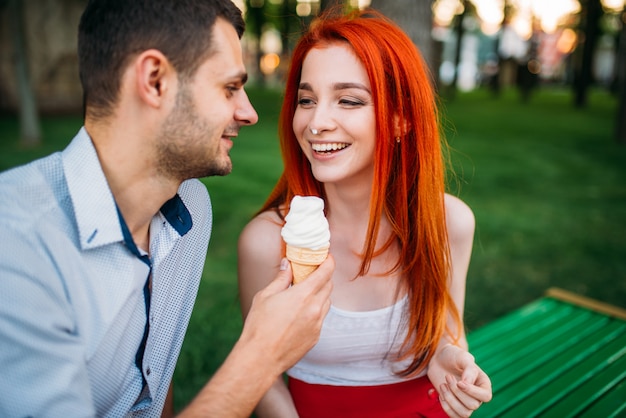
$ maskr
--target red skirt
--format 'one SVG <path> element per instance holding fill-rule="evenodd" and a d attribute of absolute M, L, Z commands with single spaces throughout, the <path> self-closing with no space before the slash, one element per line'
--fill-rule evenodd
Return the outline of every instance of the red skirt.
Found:
<path fill-rule="evenodd" d="M 289 377 L 289 388 L 300 418 L 372 418 L 447 417 L 439 401 L 439 396 L 426 375 L 419 378 L 399 383 L 375 386 L 359 386 L 355 387 L 309 384 L 294 378 Z"/>

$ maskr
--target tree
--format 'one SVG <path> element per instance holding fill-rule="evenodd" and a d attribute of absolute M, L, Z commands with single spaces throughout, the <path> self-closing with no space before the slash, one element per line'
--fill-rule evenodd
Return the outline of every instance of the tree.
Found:
<path fill-rule="evenodd" d="M 467 16 L 470 3 L 468 0 L 462 0 L 461 2 L 463 10 L 460 15 L 457 15 L 455 19 L 456 36 L 456 40 L 454 62 L 454 74 L 450 91 L 454 97 L 456 91 L 461 61 L 461 56 L 462 46 L 464 31 L 465 30 L 464 25 L 465 17 Z"/>
<path fill-rule="evenodd" d="M 281 36 L 281 40 L 283 48 L 283 57 L 286 58 L 290 55 L 291 48 L 290 41 L 291 31 L 293 26 L 291 22 L 293 14 L 295 16 L 295 6 L 293 6 L 289 0 L 283 0 L 280 11 L 280 15 L 281 17 L 278 25 Z"/>
<path fill-rule="evenodd" d="M 388 17 L 392 19 L 404 30 L 417 46 L 429 67 L 432 75 L 437 74 L 437 64 L 438 60 L 435 53 L 435 48 L 431 34 L 433 17 L 431 0 L 371 0 L 371 7 L 380 11 Z"/>
<path fill-rule="evenodd" d="M 619 39 L 617 58 L 617 70 L 616 74 L 617 78 L 618 94 L 618 100 L 619 100 L 616 129 L 616 140 L 626 145 L 626 6 L 621 15 L 621 31 Z"/>
<path fill-rule="evenodd" d="M 582 53 L 578 53 L 578 61 L 576 64 L 574 84 L 575 94 L 575 107 L 585 107 L 587 103 L 587 96 L 588 88 L 592 82 L 592 71 L 593 59 L 600 30 L 599 22 L 602 15 L 602 6 L 600 0 L 584 0 L 580 2 L 582 7 L 581 14 L 581 26 L 584 33 Z"/>
<path fill-rule="evenodd" d="M 325 10 L 330 8 L 342 6 L 345 4 L 344 0 L 320 0 L 320 4 L 321 10 Z"/>
<path fill-rule="evenodd" d="M 34 146 L 40 143 L 41 139 L 40 126 L 36 101 L 30 78 L 24 29 L 25 25 L 24 13 L 21 0 L 8 0 L 8 7 L 10 26 L 10 36 L 12 40 L 15 73 L 16 75 L 19 98 L 20 134 L 20 143 L 25 146 Z"/>
<path fill-rule="evenodd" d="M 263 26 L 266 22 L 264 10 L 265 2 L 264 0 L 246 0 L 246 5 L 247 11 L 246 22 L 248 26 L 248 31 L 256 38 L 257 42 L 256 44 L 254 73 L 258 78 L 257 82 L 263 86 L 265 83 L 265 76 L 261 69 L 261 61 L 263 53 L 261 49 L 261 38 L 263 30 Z"/>

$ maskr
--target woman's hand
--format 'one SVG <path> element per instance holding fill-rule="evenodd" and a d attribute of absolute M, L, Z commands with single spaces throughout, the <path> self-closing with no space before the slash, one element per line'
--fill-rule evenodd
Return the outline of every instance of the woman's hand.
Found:
<path fill-rule="evenodd" d="M 451 417 L 469 417 L 484 402 L 489 402 L 492 397 L 491 381 L 484 371 L 477 366 L 473 356 L 466 350 L 448 343 L 436 352 L 429 364 L 428 377 L 438 391 L 441 404 L 445 412 Z"/>

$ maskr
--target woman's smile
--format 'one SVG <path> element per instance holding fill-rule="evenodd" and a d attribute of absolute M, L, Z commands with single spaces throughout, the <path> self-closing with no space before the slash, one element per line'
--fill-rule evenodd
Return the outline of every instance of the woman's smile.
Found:
<path fill-rule="evenodd" d="M 345 149 L 351 145 L 347 143 L 337 142 L 330 142 L 328 143 L 311 143 L 311 147 L 314 152 L 318 154 L 331 154 L 335 152 L 335 151 L 339 151 Z"/>

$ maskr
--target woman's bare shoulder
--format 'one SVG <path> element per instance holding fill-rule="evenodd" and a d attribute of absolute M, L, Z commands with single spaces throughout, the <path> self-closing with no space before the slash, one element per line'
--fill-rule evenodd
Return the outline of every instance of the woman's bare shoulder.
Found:
<path fill-rule="evenodd" d="M 266 211 L 256 216 L 245 226 L 240 235 L 239 240 L 239 250 L 240 256 L 259 257 L 274 256 L 279 256 L 282 248 L 282 239 L 280 232 L 283 222 L 275 211 Z"/>
<path fill-rule="evenodd" d="M 259 214 L 252 218 L 244 228 L 244 231 L 249 230 L 253 231 L 269 229 L 281 229 L 284 222 L 278 215 L 275 211 L 271 210 L 272 211 L 266 211 Z"/>
<path fill-rule="evenodd" d="M 475 219 L 473 211 L 467 204 L 457 197 L 449 194 L 445 194 L 446 223 L 449 237 L 451 243 L 462 241 L 472 240 L 473 238 L 475 227 Z"/>

